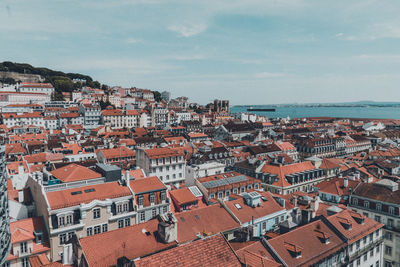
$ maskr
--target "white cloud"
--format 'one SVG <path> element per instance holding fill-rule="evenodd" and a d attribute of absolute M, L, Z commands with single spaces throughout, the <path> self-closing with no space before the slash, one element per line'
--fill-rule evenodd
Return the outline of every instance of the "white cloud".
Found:
<path fill-rule="evenodd" d="M 126 39 L 126 43 L 130 44 L 134 44 L 142 42 L 142 40 L 134 38 L 131 37 L 131 38 Z"/>
<path fill-rule="evenodd" d="M 338 33 L 334 36 L 339 37 L 340 37 L 344 35 L 343 33 Z"/>
<path fill-rule="evenodd" d="M 254 77 L 257 78 L 273 78 L 282 77 L 285 75 L 282 73 L 278 73 L 264 72 L 260 72 L 262 73 L 258 73 L 254 74 Z"/>
<path fill-rule="evenodd" d="M 207 29 L 207 25 L 203 23 L 197 23 L 199 24 L 190 23 L 192 24 L 182 25 L 176 25 L 176 24 L 168 26 L 168 30 L 178 33 L 180 36 L 185 37 L 190 37 L 199 34 L 203 32 Z"/>

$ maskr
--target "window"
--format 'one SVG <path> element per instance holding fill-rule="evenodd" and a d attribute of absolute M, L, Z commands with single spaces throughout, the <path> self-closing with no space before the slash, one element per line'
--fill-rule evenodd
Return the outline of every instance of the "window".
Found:
<path fill-rule="evenodd" d="M 67 215 L 66 217 L 67 225 L 73 224 L 72 223 L 72 215 Z"/>
<path fill-rule="evenodd" d="M 393 219 L 388 219 L 387 222 L 387 226 L 389 227 L 393 227 L 394 222 Z"/>
<path fill-rule="evenodd" d="M 95 208 L 97 209 L 93 209 L 93 218 L 95 219 L 100 218 L 100 208 Z"/>
<path fill-rule="evenodd" d="M 117 205 L 117 213 L 121 213 L 122 211 L 122 206 L 121 205 Z"/>
<path fill-rule="evenodd" d="M 91 236 L 93 234 L 92 231 L 92 227 L 88 227 L 87 230 L 87 236 Z"/>
<path fill-rule="evenodd" d="M 138 196 L 138 202 L 139 206 L 143 206 L 144 204 L 144 199 L 142 195 Z"/>
<path fill-rule="evenodd" d="M 107 232 L 108 230 L 108 225 L 107 224 L 103 224 L 102 227 L 102 232 Z"/>
<path fill-rule="evenodd" d="M 380 222 L 381 222 L 381 217 L 377 215 L 375 215 L 375 221 Z"/>
<path fill-rule="evenodd" d="M 130 218 L 125 218 L 125 226 L 130 226 Z"/>
<path fill-rule="evenodd" d="M 65 217 L 59 217 L 59 226 L 64 226 L 65 224 Z"/>
<path fill-rule="evenodd" d="M 359 258 L 361 257 L 357 258 L 357 265 L 360 265 L 361 259 Z"/>
<path fill-rule="evenodd" d="M 382 207 L 380 203 L 377 203 L 376 205 L 376 209 L 377 211 L 381 211 Z"/>
<path fill-rule="evenodd" d="M 369 233 L 369 239 L 371 243 L 373 240 L 373 233 L 371 233 L 370 235 Z"/>
<path fill-rule="evenodd" d="M 118 228 L 123 228 L 124 226 L 124 220 L 120 219 L 122 220 L 118 220 Z"/>
<path fill-rule="evenodd" d="M 65 244 L 66 240 L 66 234 L 64 233 L 62 234 L 60 234 L 59 237 L 59 243 L 60 245 Z"/>
<path fill-rule="evenodd" d="M 223 193 L 221 192 L 218 193 L 218 198 L 222 198 L 223 197 Z"/>
<path fill-rule="evenodd" d="M 279 217 L 275 217 L 275 224 L 277 225 L 279 222 Z"/>
<path fill-rule="evenodd" d="M 389 213 L 393 215 L 394 213 L 394 207 L 390 206 L 389 209 Z"/>
<path fill-rule="evenodd" d="M 153 218 L 156 217 L 156 209 L 152 209 L 152 216 Z"/>
<path fill-rule="evenodd" d="M 179 173 L 179 178 L 182 178 L 182 173 Z"/>
<path fill-rule="evenodd" d="M 163 191 L 160 193 L 160 197 L 162 201 L 165 201 L 166 196 L 165 191 Z"/>
<path fill-rule="evenodd" d="M 27 242 L 21 242 L 20 245 L 20 249 L 21 253 L 27 253 Z"/>
<path fill-rule="evenodd" d="M 98 234 L 101 233 L 101 229 L 100 225 L 96 226 L 94 228 L 94 234 Z"/>
<path fill-rule="evenodd" d="M 375 267 L 379 267 L 379 261 L 376 261 L 375 266 Z"/>
<path fill-rule="evenodd" d="M 367 239 L 367 237 L 365 235 L 363 239 L 363 244 L 366 245 Z"/>
<path fill-rule="evenodd" d="M 262 229 L 265 230 L 266 228 L 266 224 L 265 220 L 262 224 Z"/>
<path fill-rule="evenodd" d="M 394 239 L 393 238 L 392 233 L 390 232 L 386 232 L 385 235 L 385 239 L 390 240 Z"/>
<path fill-rule="evenodd" d="M 74 232 L 68 232 L 68 240 L 71 240 L 73 236 Z"/>
<path fill-rule="evenodd" d="M 380 250 L 380 246 L 377 246 L 376 249 L 376 253 L 378 254 Z"/>
<path fill-rule="evenodd" d="M 154 193 L 151 193 L 150 196 L 150 203 L 153 204 L 154 204 L 155 200 L 155 196 Z"/>
<path fill-rule="evenodd" d="M 374 255 L 374 249 L 371 249 L 370 252 L 370 257 L 373 257 Z"/>
<path fill-rule="evenodd" d="M 22 265 L 22 267 L 29 267 L 30 266 L 29 259 L 27 256 L 25 259 L 24 257 L 21 261 Z"/>
<path fill-rule="evenodd" d="M 392 254 L 392 247 L 390 246 L 385 245 L 385 255 L 391 256 Z"/>
<path fill-rule="evenodd" d="M 353 205 L 358 205 L 358 199 L 357 198 L 353 198 Z"/>
<path fill-rule="evenodd" d="M 140 214 L 140 220 L 143 221 L 145 220 L 145 214 L 146 213 L 142 212 Z"/>
<path fill-rule="evenodd" d="M 350 247 L 350 252 L 354 251 L 353 250 L 353 244 L 351 244 Z"/>
<path fill-rule="evenodd" d="M 163 213 L 166 213 L 167 211 L 167 206 L 164 206 L 163 209 Z"/>
<path fill-rule="evenodd" d="M 364 202 L 364 207 L 367 208 L 369 208 L 369 202 L 367 201 Z"/>
<path fill-rule="evenodd" d="M 128 211 L 128 203 L 124 203 L 123 206 L 123 211 L 126 212 Z"/>
<path fill-rule="evenodd" d="M 360 241 L 359 239 L 356 243 L 356 249 L 359 250 L 360 248 Z"/>
<path fill-rule="evenodd" d="M 366 252 L 363 257 L 363 260 L 366 261 L 367 261 L 368 257 L 368 255 Z"/>

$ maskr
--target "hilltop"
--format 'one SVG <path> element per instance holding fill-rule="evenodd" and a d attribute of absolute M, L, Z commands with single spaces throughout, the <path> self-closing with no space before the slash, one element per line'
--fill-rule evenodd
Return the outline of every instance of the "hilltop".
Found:
<path fill-rule="evenodd" d="M 35 67 L 26 63 L 16 63 L 5 61 L 0 63 L 0 82 L 9 83 L 13 84 L 22 81 L 26 81 L 26 79 L 32 79 L 32 81 L 49 82 L 55 87 L 55 94 L 54 99 L 62 99 L 62 92 L 71 92 L 76 89 L 78 89 L 85 85 L 91 87 L 104 89 L 104 90 L 108 88 L 108 86 L 100 84 L 100 82 L 93 80 L 90 76 L 77 73 L 65 73 L 61 71 L 58 71 L 43 67 Z"/>

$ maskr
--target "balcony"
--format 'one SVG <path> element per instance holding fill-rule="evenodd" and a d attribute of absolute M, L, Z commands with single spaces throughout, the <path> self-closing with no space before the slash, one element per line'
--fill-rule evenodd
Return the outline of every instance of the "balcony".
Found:
<path fill-rule="evenodd" d="M 379 245 L 383 242 L 383 237 L 382 235 L 377 239 L 376 239 L 372 242 L 371 242 L 366 246 L 365 246 L 361 249 L 357 251 L 350 256 L 347 256 L 346 258 L 347 262 L 350 262 L 360 257 L 366 253 L 367 253 L 373 248 L 374 248 Z"/>

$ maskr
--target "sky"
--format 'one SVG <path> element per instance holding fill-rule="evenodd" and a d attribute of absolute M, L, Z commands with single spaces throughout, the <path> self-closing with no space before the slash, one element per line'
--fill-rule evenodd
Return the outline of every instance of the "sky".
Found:
<path fill-rule="evenodd" d="M 366 100 L 383 101 L 400 101 L 400 1 L 396 0 L 338 0 L 332 1 L 310 0 L 156 0 L 58 0 L 44 1 L 0 0 L 0 61 L 22 62 L 67 72 L 75 72 L 89 75 L 103 83 L 111 86 L 136 87 L 162 91 L 170 91 L 173 97 L 188 96 L 190 101 L 205 104 L 215 99 L 228 99 L 234 105 L 293 103 L 342 102 Z"/>

